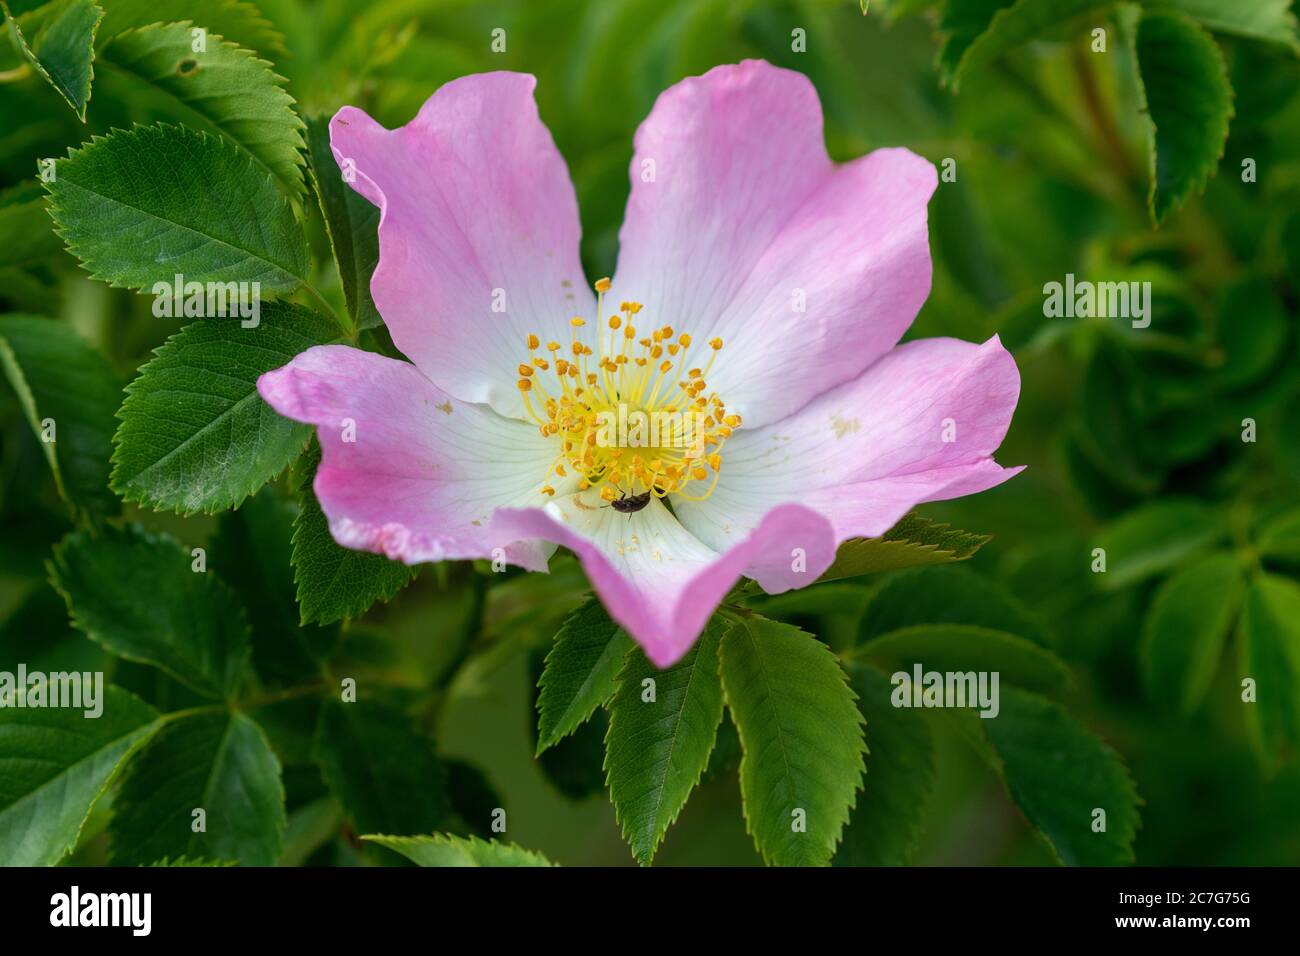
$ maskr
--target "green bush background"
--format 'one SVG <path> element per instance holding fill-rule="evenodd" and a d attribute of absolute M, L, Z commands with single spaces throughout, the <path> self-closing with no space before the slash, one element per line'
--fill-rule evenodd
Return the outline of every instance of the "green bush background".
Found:
<path fill-rule="evenodd" d="M 1186 714 L 1144 672 L 1142 636 L 1161 585 L 1191 560 L 1220 549 L 1249 569 L 1292 578 L 1300 565 L 1300 334 L 1300 68 L 1292 45 L 1214 31 L 1236 99 L 1218 175 L 1155 228 L 1148 203 L 1149 135 L 1121 13 L 1101 4 L 964 73 L 957 92 L 940 84 L 936 3 L 874 3 L 865 18 L 855 3 L 722 0 L 556 0 L 510 3 L 257 0 L 286 47 L 272 58 L 306 118 L 356 104 L 390 127 L 405 123 L 439 84 L 465 73 L 504 68 L 537 74 L 539 108 L 569 165 L 582 208 L 584 263 L 591 278 L 613 272 L 633 134 L 662 88 L 718 64 L 755 56 L 808 73 L 821 95 L 831 156 L 844 161 L 880 146 L 904 145 L 938 163 L 954 158 L 957 181 L 941 183 L 929 210 L 934 287 L 909 336 L 1002 337 L 1020 365 L 1024 391 L 999 461 L 1029 466 L 1021 476 L 986 495 L 923 508 L 921 514 L 994 537 L 966 566 L 1023 601 L 1076 672 L 1068 708 L 1123 755 L 1145 804 L 1134 853 L 1140 864 L 1292 864 L 1300 862 L 1300 770 L 1293 741 L 1261 756 L 1238 700 L 1240 625 L 1232 624 L 1204 701 Z M 600 718 L 563 747 L 535 760 L 533 686 L 551 636 L 585 591 L 581 573 L 563 560 L 549 579 L 513 577 L 488 591 L 471 566 L 424 567 L 414 583 L 345 628 L 347 659 L 410 692 L 417 723 L 435 736 L 440 757 L 478 767 L 510 813 L 510 840 L 564 863 L 631 864 L 603 786 Z M 92 667 L 105 655 L 68 625 L 63 603 L 46 582 L 45 560 L 69 521 L 16 396 L 0 384 L 0 666 Z M 150 316 L 148 298 L 91 281 L 57 242 L 34 259 L 0 267 L 0 310 L 57 316 L 106 354 L 125 382 L 183 322 Z M 1050 859 L 992 775 L 954 736 L 939 734 L 937 770 L 917 863 L 1026 864 Z M 97 69 L 85 126 L 40 78 L 0 85 L 0 186 L 29 189 L 37 157 L 58 156 L 97 133 L 173 115 L 106 66 Z M 708 777 L 667 836 L 660 864 L 758 863 L 741 816 L 734 769 Z M 374 857 L 346 836 L 314 766 L 274 736 L 283 765 L 297 861 L 350 864 Z M 1155 296 L 1151 328 L 1133 331 L 1123 320 L 1044 318 L 1042 285 L 1070 274 L 1097 281 L 1151 280 Z M 849 634 L 876 579 L 861 578 L 828 600 L 790 599 L 783 616 L 821 635 Z M 1096 541 L 1122 541 L 1151 560 L 1124 584 L 1088 571 Z M 127 505 L 126 516 L 197 546 L 209 543 L 218 519 L 176 516 Z M 119 661 L 113 680 L 156 702 L 173 692 L 155 672 Z M 315 223 L 319 286 L 341 303 L 325 235 Z M 102 819 L 91 818 L 74 860 L 103 861 Z M 1300 620 L 1280 624 L 1298 662 Z M 1174 500 L 1187 508 L 1168 521 L 1149 507 Z M 1108 29 L 1107 52 L 1089 48 L 1094 25 Z M 791 51 L 792 29 L 806 29 L 807 53 Z M 490 32 L 506 28 L 506 52 L 490 51 Z M 1182 94 L 1187 103 L 1205 102 L 1195 76 Z M 1242 419 L 1255 420 L 1258 441 L 1242 442 Z M 1258 181 L 1242 182 L 1242 160 L 1255 160 Z"/>

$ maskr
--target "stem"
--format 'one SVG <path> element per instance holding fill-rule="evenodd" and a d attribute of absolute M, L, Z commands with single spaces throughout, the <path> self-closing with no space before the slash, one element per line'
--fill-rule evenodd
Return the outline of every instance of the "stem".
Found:
<path fill-rule="evenodd" d="M 7 71 L 0 71 L 0 84 L 12 83 L 19 82 L 26 79 L 33 74 L 30 64 L 25 63 L 17 67 Z"/>
<path fill-rule="evenodd" d="M 313 695 L 325 689 L 326 684 L 323 680 L 308 684 L 259 695 L 240 702 L 243 707 L 251 710 L 284 701 Z"/>
<path fill-rule="evenodd" d="M 1081 46 L 1075 45 L 1072 51 L 1072 62 L 1075 74 L 1089 119 L 1113 170 L 1125 188 L 1141 201 L 1141 194 L 1135 188 L 1141 179 L 1138 169 L 1119 130 L 1105 104 L 1087 53 Z"/>

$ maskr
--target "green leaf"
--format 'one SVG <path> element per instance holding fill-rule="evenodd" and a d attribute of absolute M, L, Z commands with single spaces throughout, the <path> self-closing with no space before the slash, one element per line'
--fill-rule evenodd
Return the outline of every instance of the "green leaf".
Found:
<path fill-rule="evenodd" d="M 365 329 L 380 325 L 382 321 L 370 294 L 370 281 L 379 260 L 378 231 L 379 209 L 345 184 L 329 144 L 328 122 L 321 117 L 308 121 L 307 139 L 313 181 L 340 278 L 346 306 L 356 328 Z"/>
<path fill-rule="evenodd" d="M 1297 21 L 1291 10 L 1291 0 L 1233 0 L 1229 3 L 1222 0 L 1159 0 L 1154 6 L 1172 6 L 1189 15 L 1209 29 L 1218 32 L 1276 43 L 1296 49 L 1300 44 L 1297 39 Z"/>
<path fill-rule="evenodd" d="M 109 489 L 109 457 L 111 453 L 112 411 L 122 394 L 117 374 L 104 356 L 85 342 L 70 326 L 52 320 L 27 316 L 0 316 L 0 367 L 9 381 L 49 463 L 61 496 L 74 507 L 97 513 L 116 513 L 120 505 Z M 44 440 L 49 437 L 45 422 L 53 422 L 53 441 Z"/>
<path fill-rule="evenodd" d="M 249 636 L 244 611 L 232 591 L 211 572 L 195 573 L 191 551 L 171 538 L 132 525 L 122 529 L 106 527 L 95 533 L 82 530 L 68 535 L 55 549 L 50 565 L 52 583 L 64 597 L 75 626 L 116 656 L 157 667 L 208 697 L 227 698 L 236 693 L 246 673 L 249 654 Z"/>
<path fill-rule="evenodd" d="M 1170 577 L 1159 590 L 1145 619 L 1140 655 L 1144 680 L 1150 698 L 1172 711 L 1188 715 L 1197 708 L 1209 688 L 1222 653 L 1224 642 L 1240 604 L 1244 580 L 1238 559 L 1233 554 L 1212 554 L 1196 561 Z"/>
<path fill-rule="evenodd" d="M 1002 631 L 982 627 L 956 624 L 922 624 L 889 632 L 857 648 L 854 655 L 879 662 L 888 669 L 910 671 L 917 663 L 925 670 L 948 672 L 998 672 L 999 680 L 1045 692 L 1055 692 L 1068 685 L 1070 673 L 1066 665 L 1054 654 L 1027 639 Z"/>
<path fill-rule="evenodd" d="M 74 847 L 89 812 L 133 750 L 156 729 L 156 712 L 148 705 L 121 689 L 103 686 L 102 716 L 88 720 L 84 710 L 67 707 L 24 708 L 0 707 L 0 866 L 54 866 Z"/>
<path fill-rule="evenodd" d="M 667 830 L 676 819 L 709 762 L 723 714 L 723 697 L 718 672 L 718 642 L 727 625 L 711 622 L 687 655 L 668 669 L 659 670 L 641 652 L 630 655 L 618 678 L 618 689 L 611 703 L 605 762 L 609 792 L 625 839 L 641 865 L 649 865 Z M 654 681 L 654 700 L 644 700 L 645 681 Z"/>
<path fill-rule="evenodd" d="M 815 583 L 820 584 L 832 581 L 895 570 L 963 561 L 974 555 L 992 537 L 951 528 L 948 524 L 938 523 L 914 514 L 908 514 L 880 538 L 862 538 L 848 539 L 840 545 L 833 563 Z M 737 595 L 759 594 L 761 590 L 755 582 L 748 581 L 737 587 Z"/>
<path fill-rule="evenodd" d="M 326 796 L 296 807 L 288 813 L 279 866 L 283 867 L 304 866 L 312 856 L 324 846 L 337 838 L 343 821 L 338 805 L 332 797 Z"/>
<path fill-rule="evenodd" d="M 1238 388 L 1252 384 L 1274 367 L 1286 346 L 1290 332 L 1291 320 L 1267 278 L 1251 277 L 1240 281 L 1229 287 L 1218 313 L 1218 332 L 1224 351 L 1223 364 L 1217 371 L 1217 378 L 1226 388 Z"/>
<path fill-rule="evenodd" d="M 59 255 L 63 249 L 62 243 L 54 233 L 45 207 L 45 192 L 38 183 L 27 183 L 6 191 L 0 198 L 0 269 L 21 268 L 37 264 Z"/>
<path fill-rule="evenodd" d="M 14 42 L 23 56 L 43 78 L 53 86 L 84 122 L 93 78 L 93 45 L 96 32 L 104 13 L 92 0 L 59 0 L 15 19 L 6 4 L 0 0 L 0 9 L 5 15 Z"/>
<path fill-rule="evenodd" d="M 859 638 L 866 640 L 897 630 L 918 625 L 951 624 L 968 625 L 1002 631 L 1027 638 L 1040 645 L 1050 643 L 1040 623 L 1027 608 L 995 581 L 964 568 L 918 568 L 900 572 L 885 579 L 872 594 L 862 618 Z"/>
<path fill-rule="evenodd" d="M 540 754 L 574 731 L 615 694 L 616 680 L 633 642 L 617 623 L 613 622 L 597 599 L 591 598 L 564 622 L 546 659 L 544 669 L 538 682 L 539 692 L 537 703 L 539 715 L 536 753 Z"/>
<path fill-rule="evenodd" d="M 969 717 L 983 729 L 1009 793 L 1030 822 L 1064 864 L 1088 866 L 1123 865 L 1133 861 L 1132 845 L 1138 826 L 1140 800 L 1121 757 L 1056 704 L 1029 692 L 1008 688 L 1002 690 L 1000 714 L 992 719 Z M 1105 810 L 1105 832 L 1094 831 L 1094 810 Z"/>
<path fill-rule="evenodd" d="M 325 780 L 358 832 L 386 831 L 407 832 L 429 832 L 443 823 L 448 809 L 446 773 L 427 739 L 418 735 L 403 712 L 373 701 L 346 703 L 334 701 L 322 707 L 315 745 L 315 755 Z"/>
<path fill-rule="evenodd" d="M 273 72 L 270 64 L 243 48 L 216 35 L 207 36 L 205 50 L 194 52 L 189 19 L 178 23 L 160 23 L 120 33 L 101 48 L 98 59 L 164 95 L 168 102 L 181 106 L 180 119 L 222 135 L 247 152 L 263 170 L 278 180 L 293 195 L 303 190 L 302 158 L 304 124 L 293 110 L 294 100 L 283 87 L 285 80 Z"/>
<path fill-rule="evenodd" d="M 290 559 L 292 527 L 298 508 L 281 498 L 273 487 L 268 487 L 244 502 L 238 510 L 224 513 L 219 520 L 218 531 L 210 546 L 209 567 L 237 591 L 248 611 L 253 637 L 253 661 L 262 680 L 272 684 L 297 684 L 321 677 L 321 663 L 331 656 L 339 640 L 338 626 L 301 625 Z"/>
<path fill-rule="evenodd" d="M 1097 575 L 1098 586 L 1105 590 L 1116 590 L 1170 569 L 1192 555 L 1209 547 L 1223 536 L 1224 516 L 1214 508 L 1192 499 L 1168 498 L 1134 509 L 1104 528 L 1096 537 L 1093 545 L 1105 551 L 1106 571 Z M 1086 563 L 1094 560 L 1088 555 L 1080 555 L 1080 561 Z"/>
<path fill-rule="evenodd" d="M 904 568 L 947 563 L 966 560 L 990 540 L 991 536 L 969 533 L 910 513 L 881 538 L 869 539 L 850 539 L 842 543 L 831 566 L 817 581 L 822 582 Z"/>
<path fill-rule="evenodd" d="M 1149 205 L 1153 222 L 1159 224 L 1192 193 L 1203 190 L 1223 154 L 1233 110 L 1233 94 L 1221 52 L 1212 38 L 1195 22 L 1180 14 L 1143 14 L 1136 31 L 1135 46 L 1144 110 L 1152 128 Z"/>
<path fill-rule="evenodd" d="M 255 386 L 260 375 L 287 364 L 296 354 L 337 337 L 333 325 L 309 310 L 286 303 L 264 303 L 258 327 L 245 329 L 236 319 L 205 319 L 184 327 L 154 352 L 155 356 L 127 388 L 127 397 L 118 413 L 121 423 L 114 438 L 112 488 L 128 500 L 181 513 L 214 512 L 234 507 L 299 457 L 311 434 L 311 427 L 285 419 L 262 400 Z"/>
<path fill-rule="evenodd" d="M 114 816 L 109 828 L 112 865 L 144 865 L 163 858 L 180 856 L 235 861 L 248 866 L 273 866 L 278 859 L 285 822 L 284 797 L 279 764 L 260 728 L 241 713 L 217 712 L 170 718 L 127 768 L 114 803 Z M 204 811 L 205 831 L 195 832 L 196 810 Z"/>
<path fill-rule="evenodd" d="M 765 862 L 778 865 L 825 865 L 830 861 L 853 804 L 863 771 L 863 719 L 837 659 L 825 645 L 794 627 L 752 615 L 735 624 L 722 637 L 721 672 L 726 701 L 744 746 L 739 778 L 747 828 Z"/>
<path fill-rule="evenodd" d="M 437 834 L 430 836 L 400 836 L 366 835 L 361 838 L 399 853 L 423 867 L 545 867 L 554 865 L 539 853 L 524 849 L 514 844 L 500 841 L 487 841 L 474 837 L 465 838 L 446 834 Z"/>
<path fill-rule="evenodd" d="M 362 614 L 377 601 L 387 601 L 415 576 L 416 569 L 380 555 L 343 548 L 334 541 L 330 533 L 327 520 L 312 490 L 312 483 L 320 458 L 319 448 L 314 442 L 308 454 L 303 456 L 297 490 L 300 511 L 294 524 L 292 560 L 302 623 L 327 624 Z"/>
<path fill-rule="evenodd" d="M 217 860 L 182 856 L 175 858 L 165 858 L 146 864 L 151 868 L 219 868 L 230 867 L 238 865 L 231 861 Z"/>
<path fill-rule="evenodd" d="M 199 26 L 243 47 L 271 56 L 284 53 L 284 38 L 260 12 L 255 5 L 244 0 L 203 0 L 196 15 L 194 0 L 104 0 L 105 14 L 99 30 L 97 42 L 101 46 L 126 30 L 162 22 L 166 23 L 196 19 Z"/>
<path fill-rule="evenodd" d="M 920 837 L 928 797 L 934 786 L 935 771 L 932 736 L 929 725 L 919 712 L 892 706 L 892 682 L 876 668 L 861 664 L 848 665 L 849 681 L 858 698 L 858 707 L 866 722 L 866 775 L 863 793 L 859 794 L 833 862 L 835 866 L 903 866 L 909 864 Z"/>
<path fill-rule="evenodd" d="M 1084 373 L 1078 405 L 1078 419 L 1071 438 L 1082 451 L 1082 463 L 1090 467 L 1074 477 L 1086 493 L 1100 476 L 1107 480 L 1100 485 L 1108 492 L 1116 483 L 1132 494 L 1152 494 L 1160 487 L 1161 475 L 1142 460 L 1139 453 L 1147 442 L 1143 423 L 1146 417 L 1147 394 L 1142 385 L 1142 378 L 1130 354 L 1110 336 L 1101 336 Z M 1092 473 L 1094 468 L 1101 476 Z"/>
<path fill-rule="evenodd" d="M 1256 576 L 1247 592 L 1241 623 L 1241 677 L 1255 681 L 1255 701 L 1243 703 L 1252 741 L 1267 762 L 1272 762 L 1283 749 L 1300 746 L 1300 584 L 1278 575 L 1264 573 Z"/>
<path fill-rule="evenodd" d="M 98 137 L 57 162 L 54 181 L 45 184 L 51 195 L 50 213 L 69 250 L 92 276 L 114 286 L 151 291 L 157 283 L 170 287 L 178 274 L 187 282 L 258 282 L 262 293 L 289 293 L 305 279 L 309 265 L 305 238 L 287 200 L 246 154 L 228 140 L 186 127 L 159 123 Z"/>
<path fill-rule="evenodd" d="M 1291 563 L 1300 563 L 1300 507 L 1296 507 L 1274 517 L 1259 530 L 1256 542 L 1260 553 L 1264 557 Z"/>
<path fill-rule="evenodd" d="M 964 72 L 988 63 L 1007 51 L 1020 46 L 1059 24 L 1093 10 L 1109 6 L 1113 0 L 948 0 L 940 14 L 939 29 L 943 42 L 939 57 L 940 74 L 944 82 L 955 91 Z"/>

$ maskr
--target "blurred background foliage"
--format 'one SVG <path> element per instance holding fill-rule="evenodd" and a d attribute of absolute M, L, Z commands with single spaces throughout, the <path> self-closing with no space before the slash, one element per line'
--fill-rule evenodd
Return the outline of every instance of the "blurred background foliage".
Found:
<path fill-rule="evenodd" d="M 929 210 L 934 288 L 908 337 L 947 335 L 979 342 L 997 333 L 1014 352 L 1024 380 L 1018 413 L 998 459 L 1028 470 L 992 493 L 921 509 L 924 515 L 994 537 L 967 565 L 981 588 L 1007 592 L 1076 671 L 1069 709 L 1124 756 L 1145 804 L 1135 850 L 1139 864 L 1292 864 L 1300 862 L 1300 770 L 1294 740 L 1261 744 L 1239 701 L 1241 620 L 1236 611 L 1209 643 L 1207 688 L 1184 706 L 1161 685 L 1153 612 L 1170 581 L 1209 556 L 1225 554 L 1245 572 L 1292 577 L 1300 566 L 1300 64 L 1289 44 L 1216 33 L 1236 100 L 1219 174 L 1155 228 L 1148 207 L 1149 134 L 1122 16 L 1101 3 L 964 74 L 957 93 L 940 83 L 941 18 L 971 4 L 900 0 L 872 3 L 865 18 L 854 0 L 376 0 L 256 0 L 267 22 L 252 41 L 283 76 L 305 119 L 356 104 L 390 127 L 406 123 L 439 84 L 466 73 L 506 68 L 537 74 L 540 110 L 569 165 L 581 206 L 587 275 L 613 273 L 633 134 L 663 88 L 719 64 L 756 56 L 807 73 L 822 96 L 830 154 L 843 161 L 880 146 L 904 145 L 937 163 L 955 158 L 956 181 L 941 183 Z M 408 689 L 417 723 L 435 735 L 457 808 L 506 806 L 513 840 L 563 863 L 631 864 L 603 789 L 601 717 L 535 761 L 535 678 L 558 623 L 582 600 L 586 582 L 572 561 L 559 560 L 552 576 L 486 576 L 468 565 L 426 567 L 398 597 L 343 627 L 340 665 Z M 98 63 L 85 125 L 39 79 L 0 85 L 0 310 L 52 315 L 72 325 L 111 360 L 124 382 L 182 322 L 152 317 L 147 298 L 90 281 L 56 240 L 20 258 L 6 256 L 4 232 L 49 228 L 25 217 L 36 162 L 116 127 L 177 115 Z M 69 627 L 63 603 L 46 582 L 45 558 L 70 524 L 15 395 L 0 391 L 0 666 L 112 667 L 117 682 L 170 707 L 187 692 L 153 671 L 108 658 Z M 956 738 L 939 734 L 936 781 L 916 862 L 954 864 L 1042 863 L 1048 858 L 992 775 Z M 295 700 L 261 715 L 284 766 L 289 805 L 286 862 L 349 863 L 376 856 L 350 839 L 312 761 Z M 742 820 L 726 724 L 715 767 L 667 837 L 660 864 L 757 863 Z M 1071 274 L 1095 281 L 1150 280 L 1154 296 L 1151 328 L 1138 330 L 1122 319 L 1044 317 L 1043 285 Z M 826 639 L 852 641 L 878 579 L 866 578 L 776 599 L 768 605 Z M 195 545 L 206 545 L 226 519 L 172 516 L 127 506 L 126 515 Z M 320 222 L 312 219 L 319 286 L 342 302 Z M 93 863 L 104 856 L 93 819 L 75 859 Z M 1092 52 L 1089 33 L 1097 25 L 1112 31 L 1106 53 Z M 1112 555 L 1106 576 L 1090 571 L 1096 546 Z M 490 50 L 491 30 L 506 29 L 506 52 Z M 1242 182 L 1242 160 L 1255 160 L 1257 181 Z M 792 51 L 792 30 L 806 30 L 806 52 Z M 1245 418 L 1255 420 L 1257 441 L 1241 440 Z M 936 592 L 917 586 L 912 600 L 923 606 Z M 15 16 L 38 4 L 15 0 Z"/>

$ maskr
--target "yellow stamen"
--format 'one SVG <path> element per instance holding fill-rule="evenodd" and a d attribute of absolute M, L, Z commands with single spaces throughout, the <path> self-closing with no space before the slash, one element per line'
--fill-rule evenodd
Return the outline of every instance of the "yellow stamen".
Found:
<path fill-rule="evenodd" d="M 519 386 L 527 412 L 544 436 L 558 440 L 557 457 L 543 478 L 541 493 L 550 497 L 557 493 L 550 476 L 576 482 L 579 493 L 594 488 L 606 503 L 648 492 L 660 498 L 675 494 L 686 500 L 703 500 L 715 489 L 722 462 L 720 447 L 740 422 L 739 415 L 725 413 L 720 397 L 707 391 L 706 380 L 723 342 L 717 337 L 707 343 L 713 351 L 706 363 L 688 363 L 693 337 L 665 324 L 640 337 L 630 318 L 644 310 L 641 302 L 623 301 L 616 312 L 605 315 L 605 294 L 612 288 L 609 278 L 596 281 L 597 312 L 592 333 L 586 333 L 587 320 L 577 315 L 569 319 L 572 337 L 568 343 L 546 342 L 553 364 L 534 354 L 542 344 L 537 334 L 526 335 L 529 361 L 518 364 Z M 563 349 L 573 358 L 560 357 Z M 529 393 L 540 395 L 534 403 Z"/>

